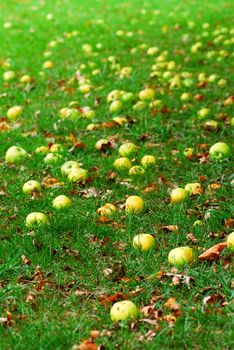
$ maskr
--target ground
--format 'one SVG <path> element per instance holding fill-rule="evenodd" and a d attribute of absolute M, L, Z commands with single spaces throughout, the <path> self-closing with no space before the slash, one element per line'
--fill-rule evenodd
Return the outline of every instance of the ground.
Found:
<path fill-rule="evenodd" d="M 233 302 L 232 249 L 223 244 L 233 229 L 232 191 L 233 187 L 233 157 L 231 149 L 227 156 L 214 160 L 209 152 L 210 147 L 217 142 L 224 142 L 231 147 L 233 139 L 233 81 L 232 77 L 233 57 L 233 3 L 228 0 L 201 1 L 117 0 L 51 1 L 12 0 L 0 2 L 0 212 L 0 315 L 1 349 L 150 349 L 232 349 L 232 320 Z M 132 176 L 115 168 L 112 163 L 119 157 L 118 148 L 127 141 L 137 145 L 137 153 L 130 157 L 133 165 L 140 165 L 143 155 L 154 155 L 157 164 L 144 169 L 144 174 Z M 110 318 L 110 309 L 114 303 L 125 299 L 133 301 L 140 311 L 138 319 L 113 323 Z M 190 246 L 195 253 L 192 263 L 179 266 L 169 265 L 168 255 L 171 250 L 181 246 Z M 61 172 L 61 166 L 68 160 L 78 161 L 81 167 L 88 170 L 88 179 L 71 182 Z M 181 203 L 173 204 L 170 197 L 172 190 L 178 187 L 183 188 L 189 183 L 199 183 L 201 187 Z M 133 237 L 141 233 L 148 233 L 154 236 L 156 247 L 145 252 L 132 246 Z M 142 213 L 126 213 L 124 204 L 130 195 L 140 196 L 146 205 Z M 54 164 L 44 163 L 45 154 L 34 152 L 38 146 L 50 147 L 54 144 L 62 145 Z M 21 162 L 12 164 L 4 158 L 10 146 L 21 146 L 29 155 Z M 48 217 L 48 224 L 31 227 L 25 225 L 26 216 L 32 212 L 42 212 Z M 53 207 L 52 200 L 59 195 L 66 195 L 73 201 L 70 207 L 58 210 Z M 41 190 L 26 194 L 22 190 L 24 183 L 36 179 L 42 186 Z M 117 209 L 111 217 L 98 215 L 97 210 L 106 203 L 112 203 Z M 114 89 L 118 98 L 123 107 L 113 111 L 107 98 Z M 140 104 L 139 92 L 147 88 L 153 90 L 153 97 Z M 220 252 L 199 258 L 202 253 L 216 244 L 221 244 Z M 17 105 L 22 107 L 21 115 L 10 117 L 8 110 Z M 95 146 L 99 139 L 108 140 L 99 150 Z M 129 100 L 123 101 L 125 92 L 132 93 Z M 192 154 L 185 154 L 185 148 L 193 148 Z M 8 71 L 14 71 L 10 79 Z"/>

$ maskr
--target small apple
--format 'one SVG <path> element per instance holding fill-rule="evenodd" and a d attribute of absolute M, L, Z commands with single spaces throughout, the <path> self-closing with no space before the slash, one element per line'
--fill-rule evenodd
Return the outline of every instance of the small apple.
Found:
<path fill-rule="evenodd" d="M 234 231 L 228 235 L 227 240 L 227 247 L 231 249 L 232 250 L 234 250 Z"/>
<path fill-rule="evenodd" d="M 225 158 L 229 156 L 231 152 L 230 148 L 226 143 L 222 142 L 219 142 L 211 146 L 211 148 L 209 150 L 209 156 L 210 156 L 212 160 L 219 160 L 223 158 Z"/>
<path fill-rule="evenodd" d="M 127 119 L 124 117 L 114 117 L 113 120 L 114 121 L 118 124 L 121 125 L 127 123 Z"/>
<path fill-rule="evenodd" d="M 131 143 L 126 143 L 120 146 L 118 151 L 120 156 L 123 157 L 132 158 L 136 155 L 138 151 L 138 147 L 135 144 Z"/>
<path fill-rule="evenodd" d="M 209 115 L 210 111 L 210 109 L 208 108 L 204 108 L 198 111 L 198 115 L 199 119 L 203 119 L 207 117 Z"/>
<path fill-rule="evenodd" d="M 20 83 L 25 84 L 32 82 L 32 78 L 28 75 L 23 75 L 20 79 Z"/>
<path fill-rule="evenodd" d="M 130 92 L 128 92 L 124 94 L 123 95 L 121 98 L 122 101 L 127 102 L 132 101 L 134 97 L 134 94 Z"/>
<path fill-rule="evenodd" d="M 200 220 L 195 220 L 193 224 L 194 227 L 198 226 L 203 225 L 203 222 Z"/>
<path fill-rule="evenodd" d="M 173 249 L 169 252 L 168 258 L 168 262 L 172 265 L 177 266 L 179 267 L 190 263 L 194 261 L 195 259 L 194 252 L 192 248 L 185 246 L 184 247 L 180 247 Z"/>
<path fill-rule="evenodd" d="M 129 171 L 129 175 L 132 176 L 140 176 L 145 174 L 145 171 L 143 167 L 141 166 L 136 165 L 136 166 L 131 167 Z"/>
<path fill-rule="evenodd" d="M 53 144 L 50 148 L 50 152 L 55 153 L 59 153 L 63 151 L 64 149 L 63 145 L 61 144 Z"/>
<path fill-rule="evenodd" d="M 45 69 L 50 69 L 54 67 L 54 65 L 52 61 L 48 61 L 44 62 L 42 67 Z"/>
<path fill-rule="evenodd" d="M 149 89 L 145 89 L 141 91 L 140 92 L 138 96 L 139 96 L 140 100 L 146 101 L 153 100 L 155 96 L 155 93 L 153 89 L 147 88 Z"/>
<path fill-rule="evenodd" d="M 72 203 L 70 198 L 64 195 L 60 195 L 56 197 L 53 201 L 53 207 L 56 209 L 62 209 L 67 208 L 71 206 L 71 202 Z"/>
<path fill-rule="evenodd" d="M 131 160 L 130 160 L 126 157 L 123 157 L 116 159 L 114 163 L 113 164 L 114 168 L 117 170 L 129 170 L 131 168 L 132 164 Z"/>
<path fill-rule="evenodd" d="M 142 198 L 138 196 L 131 196 L 127 198 L 125 205 L 125 211 L 128 213 L 140 213 L 144 211 L 144 202 Z"/>
<path fill-rule="evenodd" d="M 193 148 L 187 148 L 183 151 L 183 155 L 188 158 L 191 158 L 194 152 Z"/>
<path fill-rule="evenodd" d="M 122 95 L 120 90 L 114 90 L 110 92 L 107 97 L 107 102 L 111 102 L 116 100 L 120 100 Z"/>
<path fill-rule="evenodd" d="M 185 201 L 188 197 L 189 193 L 183 188 L 177 188 L 173 190 L 172 189 L 171 196 L 171 203 L 175 204 L 177 203 L 181 203 Z"/>
<path fill-rule="evenodd" d="M 133 246 L 135 249 L 139 249 L 143 251 L 147 251 L 150 249 L 155 247 L 155 241 L 154 237 L 150 234 L 138 234 L 140 235 L 136 235 L 133 239 Z"/>
<path fill-rule="evenodd" d="M 45 154 L 49 152 L 49 147 L 47 146 L 40 146 L 35 149 L 35 153 L 41 154 Z"/>
<path fill-rule="evenodd" d="M 75 168 L 71 170 L 68 174 L 68 178 L 70 182 L 82 182 L 86 180 L 87 180 L 88 176 L 88 171 L 82 168 Z"/>
<path fill-rule="evenodd" d="M 133 105 L 133 110 L 138 111 L 142 111 L 146 108 L 147 104 L 143 101 L 139 101 Z"/>
<path fill-rule="evenodd" d="M 6 81 L 10 81 L 14 79 L 15 77 L 15 72 L 13 71 L 7 71 L 3 73 L 3 80 Z"/>
<path fill-rule="evenodd" d="M 131 319 L 132 320 L 136 320 L 138 317 L 139 312 L 137 306 L 132 302 L 128 300 L 123 300 L 125 301 L 116 302 L 112 307 L 110 311 L 110 317 L 113 322 L 115 322 L 127 320 Z"/>
<path fill-rule="evenodd" d="M 211 130 L 217 130 L 219 127 L 219 125 L 217 121 L 213 120 L 207 120 L 209 121 L 205 121 L 202 126 L 203 126 L 204 129 Z"/>
<path fill-rule="evenodd" d="M 28 157 L 28 153 L 22 148 L 18 146 L 11 146 L 7 151 L 5 157 L 6 162 L 11 164 L 18 163 L 22 162 L 23 161 Z"/>
<path fill-rule="evenodd" d="M 180 101 L 185 101 L 189 99 L 191 99 L 191 94 L 189 93 L 183 93 L 180 98 L 182 100 Z"/>
<path fill-rule="evenodd" d="M 14 106 L 9 109 L 8 108 L 7 115 L 7 116 L 9 120 L 14 120 L 18 118 L 22 113 L 23 109 L 22 107 L 17 105 L 18 106 Z"/>
<path fill-rule="evenodd" d="M 31 212 L 26 218 L 26 226 L 31 228 L 34 227 L 43 225 L 48 223 L 48 219 L 46 215 L 40 212 Z"/>
<path fill-rule="evenodd" d="M 191 195 L 193 195 L 202 194 L 204 192 L 202 187 L 200 183 L 189 183 L 185 186 L 185 190 Z"/>
<path fill-rule="evenodd" d="M 113 113 L 120 111 L 123 105 L 123 104 L 120 100 L 117 100 L 113 101 L 110 105 L 109 110 L 112 114 Z"/>
<path fill-rule="evenodd" d="M 67 176 L 70 172 L 71 170 L 80 168 L 80 166 L 78 162 L 76 161 L 68 161 L 64 163 L 61 167 L 61 171 L 62 175 L 66 175 Z"/>
<path fill-rule="evenodd" d="M 95 145 L 95 148 L 100 151 L 104 151 L 107 147 L 108 148 L 109 143 L 110 144 L 109 140 L 105 139 L 101 139 L 97 141 Z"/>
<path fill-rule="evenodd" d="M 51 153 L 53 152 L 49 153 L 44 157 L 44 162 L 47 164 L 56 164 L 59 160 L 60 159 L 62 158 L 61 155 L 60 155 L 56 153 Z"/>
<path fill-rule="evenodd" d="M 106 203 L 105 205 L 97 209 L 97 213 L 101 216 L 110 217 L 114 214 L 113 213 L 117 211 L 117 207 L 110 203 Z"/>
<path fill-rule="evenodd" d="M 144 168 L 147 168 L 155 165 L 156 163 L 156 158 L 152 155 L 145 155 L 143 158 L 142 156 L 141 163 Z"/>
<path fill-rule="evenodd" d="M 24 184 L 22 189 L 25 194 L 30 194 L 35 191 L 39 191 L 41 190 L 41 186 L 40 183 L 34 180 L 29 180 L 31 181 L 28 181 Z"/>
<path fill-rule="evenodd" d="M 79 90 L 81 93 L 85 95 L 86 94 L 90 93 L 90 92 L 92 88 L 93 87 L 89 84 L 83 84 L 79 86 Z"/>

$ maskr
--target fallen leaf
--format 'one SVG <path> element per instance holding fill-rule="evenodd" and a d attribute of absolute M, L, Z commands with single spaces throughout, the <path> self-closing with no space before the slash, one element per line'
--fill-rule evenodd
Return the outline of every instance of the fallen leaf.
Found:
<path fill-rule="evenodd" d="M 28 291 L 30 292 L 28 293 L 26 299 L 26 303 L 29 303 L 34 301 L 35 299 L 35 295 L 32 291 Z"/>
<path fill-rule="evenodd" d="M 207 250 L 202 254 L 199 257 L 199 258 L 201 261 L 206 260 L 212 260 L 216 259 L 220 257 L 220 254 L 225 247 L 227 246 L 227 242 L 222 242 L 212 247 Z"/>
<path fill-rule="evenodd" d="M 24 264 L 26 265 L 30 265 L 31 264 L 31 260 L 26 257 L 25 255 L 21 255 L 21 259 Z"/>

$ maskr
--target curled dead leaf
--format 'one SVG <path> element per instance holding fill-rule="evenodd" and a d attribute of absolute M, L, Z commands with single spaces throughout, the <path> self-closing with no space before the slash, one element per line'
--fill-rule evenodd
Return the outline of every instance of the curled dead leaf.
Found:
<path fill-rule="evenodd" d="M 199 256 L 199 258 L 201 261 L 208 260 L 212 260 L 216 259 L 220 257 L 220 254 L 227 245 L 227 242 L 224 242 L 217 244 L 205 251 L 204 253 Z"/>

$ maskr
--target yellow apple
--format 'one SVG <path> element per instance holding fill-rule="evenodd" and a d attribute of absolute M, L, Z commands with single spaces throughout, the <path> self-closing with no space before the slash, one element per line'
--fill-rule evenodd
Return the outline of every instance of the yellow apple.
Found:
<path fill-rule="evenodd" d="M 227 247 L 231 249 L 232 250 L 234 250 L 234 231 L 228 235 L 227 240 Z"/>
<path fill-rule="evenodd" d="M 145 155 L 143 158 L 142 156 L 141 163 L 144 168 L 147 168 L 155 165 L 156 163 L 156 158 L 152 155 Z"/>
<path fill-rule="evenodd" d="M 113 164 L 114 168 L 117 170 L 127 170 L 131 168 L 132 164 L 132 162 L 126 157 L 122 157 L 117 159 L 116 159 L 114 163 Z"/>
<path fill-rule="evenodd" d="M 153 89 L 147 88 L 149 89 L 145 89 L 141 91 L 140 92 L 138 96 L 139 96 L 140 100 L 153 100 L 155 96 L 155 93 Z"/>
<path fill-rule="evenodd" d="M 150 249 L 155 247 L 155 240 L 153 236 L 149 234 L 138 234 L 140 235 L 136 235 L 133 239 L 133 246 L 134 248 L 139 249 L 143 251 L 147 251 Z"/>
<path fill-rule="evenodd" d="M 188 197 L 189 193 L 183 188 L 177 188 L 173 190 L 172 189 L 171 196 L 171 201 L 173 204 L 180 203 L 184 202 Z"/>
<path fill-rule="evenodd" d="M 136 166 L 131 167 L 129 171 L 129 176 L 140 176 L 145 174 L 145 171 L 143 167 L 141 166 L 136 165 Z"/>
<path fill-rule="evenodd" d="M 122 157 L 132 158 L 133 157 L 137 154 L 138 150 L 138 148 L 135 144 L 131 143 L 126 143 L 122 145 L 119 148 L 119 155 Z"/>
<path fill-rule="evenodd" d="M 68 180 L 71 182 L 81 182 L 85 181 L 88 177 L 88 171 L 82 168 L 73 168 L 68 174 Z"/>
<path fill-rule="evenodd" d="M 144 202 L 142 198 L 138 196 L 131 196 L 127 198 L 125 205 L 125 211 L 128 213 L 140 213 L 144 211 Z"/>
<path fill-rule="evenodd" d="M 67 176 L 71 171 L 71 170 L 80 168 L 80 166 L 78 162 L 76 161 L 68 161 L 64 163 L 61 167 L 61 171 L 62 175 L 66 175 Z"/>
<path fill-rule="evenodd" d="M 176 266 L 182 266 L 190 263 L 194 261 L 195 259 L 195 257 L 193 249 L 189 247 L 185 246 L 183 247 L 178 247 L 170 251 L 168 257 L 168 261 L 171 265 Z"/>
<path fill-rule="evenodd" d="M 34 227 L 43 225 L 48 223 L 48 219 L 46 215 L 40 212 L 31 212 L 26 218 L 26 226 L 31 228 Z"/>
<path fill-rule="evenodd" d="M 18 106 L 14 106 L 9 109 L 8 108 L 7 115 L 7 116 L 9 120 L 14 120 L 18 118 L 22 113 L 23 109 L 22 107 L 17 105 Z"/>
<path fill-rule="evenodd" d="M 72 203 L 70 198 L 64 195 L 60 195 L 56 197 L 53 201 L 53 207 L 56 209 L 61 209 L 66 208 L 71 206 L 71 202 Z"/>
<path fill-rule="evenodd" d="M 35 191 L 39 191 L 41 190 L 41 186 L 40 183 L 34 180 L 29 180 L 31 181 L 28 181 L 24 184 L 22 189 L 25 194 L 30 194 Z"/>
<path fill-rule="evenodd" d="M 117 207 L 110 203 L 106 203 L 105 205 L 97 209 L 97 213 L 101 216 L 110 217 L 114 214 L 113 213 L 117 211 Z"/>
<path fill-rule="evenodd" d="M 28 153 L 22 148 L 18 146 L 11 146 L 7 151 L 5 157 L 6 162 L 10 164 L 19 163 L 23 161 L 28 157 Z"/>

